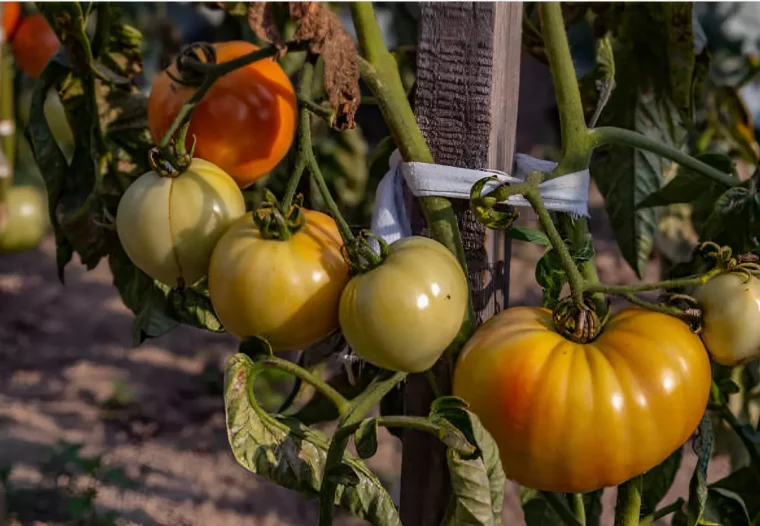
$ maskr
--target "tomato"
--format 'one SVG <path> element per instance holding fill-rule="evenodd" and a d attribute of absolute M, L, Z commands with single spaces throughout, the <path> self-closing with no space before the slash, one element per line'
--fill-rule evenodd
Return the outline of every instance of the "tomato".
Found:
<path fill-rule="evenodd" d="M 656 466 L 687 440 L 699 424 L 706 407 L 711 383 L 711 370 L 708 356 L 700 340 L 685 323 L 671 316 L 638 308 L 626 309 L 612 316 L 598 337 L 587 344 L 570 342 L 554 331 L 551 311 L 530 307 L 514 307 L 506 310 L 490 319 L 479 328 L 462 350 L 454 374 L 453 392 L 466 400 L 498 444 L 505 474 L 520 484 L 540 490 L 562 492 L 583 492 L 619 484 Z"/>
<path fill-rule="evenodd" d="M 0 205 L 0 254 L 26 251 L 35 248 L 39 243 L 49 227 L 49 220 L 45 193 L 41 190 L 34 186 L 15 186 L 8 189 L 5 203 Z"/>
<path fill-rule="evenodd" d="M 132 183 L 122 197 L 118 205 L 116 223 L 118 235 L 125 251 L 134 264 L 151 277 L 169 286 L 191 285 L 207 274 L 211 255 L 215 245 L 230 224 L 245 213 L 245 203 L 241 192 L 232 179 L 218 167 L 201 159 L 193 159 L 187 171 L 175 178 L 163 177 L 154 171 L 147 172 Z"/>
<path fill-rule="evenodd" d="M 20 2 L 3 2 L 2 9 L 3 7 L 3 25 L 6 41 L 10 41 L 13 37 L 21 16 Z"/>
<path fill-rule="evenodd" d="M 302 349 L 322 339 L 338 328 L 338 306 L 341 292 L 349 278 L 349 269 L 340 252 L 342 241 L 335 222 L 331 217 L 315 211 L 303 210 L 306 224 L 287 240 L 267 240 L 262 237 L 250 213 L 236 221 L 223 236 L 213 252 L 209 274 L 209 294 L 216 313 L 227 331 L 240 339 L 255 336 L 266 338 L 275 351 Z"/>
<path fill-rule="evenodd" d="M 376 366 L 396 371 L 419 372 L 429 369 L 437 360 L 459 331 L 467 309 L 469 293 L 466 277 L 457 259 L 441 244 L 431 239 L 415 236 L 401 239 L 391 244 L 389 256 L 381 265 L 352 279 L 342 294 L 340 305 L 340 325 L 347 342 L 357 355 Z"/>
<path fill-rule="evenodd" d="M 264 59 L 229 73 L 217 80 L 193 112 L 187 138 L 187 147 L 191 146 L 193 134 L 197 140 L 194 155 L 214 163 L 231 175 L 242 189 L 247 187 L 274 168 L 287 153 L 294 138 L 297 109 L 295 93 L 289 78 L 278 64 L 271 59 Z M 148 104 L 148 124 L 154 140 L 158 143 L 170 127 L 181 106 L 194 94 L 196 88 L 183 86 L 173 81 L 169 76 L 179 77 L 175 64 L 155 77 Z M 257 46 L 241 41 L 214 44 L 218 63 L 225 62 L 256 50 Z"/>
<path fill-rule="evenodd" d="M 60 43 L 54 31 L 48 24 L 43 15 L 36 13 L 22 19 L 11 42 L 12 53 L 19 68 L 32 78 L 37 78 L 53 55 L 59 48 Z"/>
<path fill-rule="evenodd" d="M 694 296 L 701 305 L 703 313 L 701 338 L 714 361 L 719 364 L 729 366 L 739 365 L 760 358 L 760 281 L 756 278 L 749 278 L 737 273 L 728 273 L 715 276 L 696 290 Z"/>
<path fill-rule="evenodd" d="M 55 89 L 51 88 L 48 93 L 44 107 L 44 113 L 53 135 L 69 163 L 73 157 L 75 146 L 75 141 L 73 133 L 69 125 L 63 104 Z M 20 120 L 24 127 L 28 126 L 30 115 L 31 105 L 33 94 L 33 90 L 26 90 L 19 96 L 18 101 Z"/>

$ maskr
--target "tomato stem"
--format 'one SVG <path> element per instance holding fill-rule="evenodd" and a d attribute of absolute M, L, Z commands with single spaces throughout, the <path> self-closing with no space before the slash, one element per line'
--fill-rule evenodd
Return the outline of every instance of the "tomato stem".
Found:
<path fill-rule="evenodd" d="M 676 501 L 642 518 L 638 526 L 648 526 L 654 522 L 663 518 L 670 514 L 682 509 L 685 503 L 684 499 L 679 497 Z"/>
<path fill-rule="evenodd" d="M 334 434 L 327 453 L 320 491 L 319 502 L 319 526 L 332 526 L 335 496 L 338 484 L 334 479 L 328 476 L 329 472 L 342 461 L 351 434 L 356 431 L 358 425 L 370 409 L 379 403 L 385 395 L 407 376 L 407 373 L 387 371 L 382 377 L 376 377 L 366 390 L 353 400 L 347 409 L 340 411 L 339 427 Z"/>
<path fill-rule="evenodd" d="M 572 501 L 572 506 L 574 514 L 582 525 L 586 525 L 586 517 L 585 508 L 583 500 L 582 494 L 578 493 L 573 493 L 571 497 Z"/>
<path fill-rule="evenodd" d="M 641 498 L 643 487 L 643 477 L 639 475 L 619 485 L 615 513 L 615 526 L 639 526 Z"/>
<path fill-rule="evenodd" d="M 305 108 L 314 115 L 323 119 L 330 125 L 332 126 L 335 113 L 333 108 L 314 102 L 308 98 L 304 98 L 299 95 L 297 100 L 300 107 Z"/>

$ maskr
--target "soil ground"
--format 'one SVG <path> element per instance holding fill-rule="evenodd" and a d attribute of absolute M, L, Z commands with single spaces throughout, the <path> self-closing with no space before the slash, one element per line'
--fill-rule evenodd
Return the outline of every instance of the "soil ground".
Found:
<path fill-rule="evenodd" d="M 83 454 L 102 454 L 105 464 L 124 467 L 138 485 L 133 491 L 104 485 L 97 496 L 98 507 L 119 512 L 120 524 L 183 526 L 238 525 L 255 526 L 316 524 L 316 505 L 246 472 L 233 459 L 226 438 L 222 398 L 212 387 L 221 378 L 203 373 L 209 363 L 219 365 L 237 349 L 233 339 L 183 327 L 133 349 L 131 342 L 132 315 L 121 303 L 105 262 L 89 273 L 75 261 L 67 269 L 65 286 L 58 282 L 55 271 L 53 239 L 48 237 L 36 251 L 0 258 L 0 464 L 13 466 L 9 485 L 34 487 L 42 478 L 37 467 L 48 456 L 50 446 L 61 439 L 84 444 Z M 598 193 L 593 192 L 592 221 L 601 279 L 609 283 L 628 283 L 636 280 L 616 249 Z M 537 303 L 540 293 L 532 272 L 541 250 L 525 243 L 515 242 L 511 267 L 511 305 Z M 369 463 L 389 483 L 397 496 L 401 449 L 397 440 L 384 432 L 378 453 Z M 667 501 L 686 494 L 695 458 L 687 444 L 686 459 Z M 102 405 L 120 389 L 124 385 L 135 401 L 128 410 L 106 412 Z M 505 524 L 522 524 L 515 488 L 510 486 L 504 509 Z M 38 508 L 21 515 L 24 524 L 52 524 Z M 723 475 L 729 467 L 727 459 L 717 458 L 711 463 L 710 480 Z M 615 497 L 612 489 L 603 497 L 607 508 L 604 524 L 611 524 L 610 507 Z M 646 279 L 657 279 L 658 263 L 653 260 Z M 355 524 L 354 520 L 342 516 L 340 524 Z"/>

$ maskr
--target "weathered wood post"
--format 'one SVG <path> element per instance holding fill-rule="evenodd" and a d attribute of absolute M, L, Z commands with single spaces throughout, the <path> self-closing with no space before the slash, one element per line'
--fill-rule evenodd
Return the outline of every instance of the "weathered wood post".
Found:
<path fill-rule="evenodd" d="M 421 7 L 420 34 L 417 60 L 418 72 L 415 112 L 417 120 L 437 163 L 468 168 L 490 168 L 511 171 L 517 118 L 521 41 L 522 5 L 518 3 L 424 3 Z M 404 526 L 439 526 L 449 500 L 450 488 L 444 448 L 436 439 L 407 429 L 404 433 L 401 487 L 401 518 Z M 483 278 L 488 265 L 484 228 L 475 220 L 465 200 L 454 203 L 467 259 L 471 290 L 480 291 L 484 287 Z M 404 392 L 405 414 L 427 415 L 434 396 L 424 376 L 415 374 L 409 379 Z M 451 379 L 442 360 L 435 369 L 439 384 L 446 392 L 450 392 Z M 413 232 L 425 234 L 424 222 L 418 209 L 412 208 Z M 480 297 L 475 303 L 476 311 L 484 311 L 492 299 Z"/>

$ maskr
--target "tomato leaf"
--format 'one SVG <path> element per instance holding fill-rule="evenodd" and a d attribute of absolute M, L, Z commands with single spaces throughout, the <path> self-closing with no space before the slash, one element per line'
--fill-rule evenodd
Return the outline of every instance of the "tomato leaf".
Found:
<path fill-rule="evenodd" d="M 377 420 L 373 418 L 363 420 L 354 435 L 355 446 L 358 456 L 363 459 L 371 457 L 376 453 L 378 445 L 377 440 Z"/>
<path fill-rule="evenodd" d="M 507 231 L 508 236 L 512 239 L 534 243 L 545 246 L 550 247 L 551 243 L 545 233 L 539 230 L 516 226 L 514 226 Z"/>
<path fill-rule="evenodd" d="M 659 503 L 667 493 L 674 481 L 681 464 L 682 458 L 682 448 L 678 448 L 669 457 L 646 473 L 643 478 L 643 488 L 641 500 L 641 515 L 647 515 L 653 513 Z"/>
<path fill-rule="evenodd" d="M 553 526 L 564 523 L 554 509 L 539 491 L 521 486 L 520 489 L 520 498 L 525 520 L 526 526 Z"/>
<path fill-rule="evenodd" d="M 603 493 L 603 489 L 600 489 L 590 492 L 582 494 L 586 518 L 586 526 L 599 526 L 603 509 L 601 499 Z"/>
<path fill-rule="evenodd" d="M 754 469 L 748 466 L 737 470 L 720 480 L 710 484 L 709 489 L 714 490 L 728 491 L 740 497 L 746 506 L 749 517 L 756 517 L 760 516 L 760 499 L 757 498 L 758 495 L 757 488 L 760 488 L 760 477 Z"/>
<path fill-rule="evenodd" d="M 741 187 L 736 187 L 727 190 L 715 201 L 710 214 L 705 221 L 700 233 L 700 239 L 704 241 L 713 241 L 721 245 L 728 245 L 737 253 L 747 253 L 759 247 L 758 234 L 760 230 L 760 195 L 756 191 Z"/>
<path fill-rule="evenodd" d="M 709 488 L 705 511 L 699 524 L 722 526 L 750 526 L 750 520 L 746 504 L 740 495 L 727 489 L 719 488 Z"/>
<path fill-rule="evenodd" d="M 279 415 L 268 415 L 251 396 L 252 384 L 256 374 L 254 361 L 242 354 L 235 354 L 228 362 L 225 373 L 225 402 L 228 437 L 235 459 L 246 469 L 279 485 L 297 492 L 306 498 L 318 499 L 330 440 L 323 434 L 304 425 L 295 419 Z M 335 504 L 355 515 L 374 524 L 401 525 L 398 513 L 392 500 L 375 475 L 356 457 L 345 452 L 342 463 L 353 471 L 359 481 L 354 485 L 341 485 L 337 488 Z M 340 475 L 348 475 L 344 468 Z"/>
<path fill-rule="evenodd" d="M 695 64 L 693 44 L 689 36 L 692 32 L 691 4 L 626 4 L 615 38 L 616 87 L 600 117 L 600 124 L 620 127 L 636 131 L 678 149 L 685 139 L 685 128 L 691 123 L 691 81 Z M 632 148 L 614 146 L 600 148 L 592 158 L 591 172 L 603 196 L 618 244 L 624 257 L 639 276 L 643 275 L 650 256 L 657 224 L 655 211 L 649 208 L 636 210 L 637 205 L 646 197 L 660 188 L 664 163 L 659 156 Z"/>
<path fill-rule="evenodd" d="M 688 514 L 688 518 L 687 522 L 688 526 L 695 526 L 699 524 L 705 511 L 708 495 L 708 488 L 706 483 L 708 463 L 712 452 L 713 438 L 711 423 L 708 414 L 705 413 L 693 439 L 693 449 L 698 458 L 689 487 Z"/>
<path fill-rule="evenodd" d="M 541 305 L 547 308 L 553 308 L 560 296 L 562 289 L 567 282 L 567 277 L 556 250 L 549 248 L 537 263 L 535 271 L 535 276 L 537 283 L 543 288 L 543 293 Z"/>
<path fill-rule="evenodd" d="M 701 199 L 709 199 L 716 200 L 719 195 L 727 189 L 724 185 L 715 182 L 685 167 L 679 167 L 677 175 L 663 187 L 648 196 L 637 205 L 637 209 L 668 205 L 678 203 L 689 203 Z M 733 173 L 733 162 L 729 156 L 717 153 L 706 153 L 695 156 L 700 160 L 727 173 Z"/>

